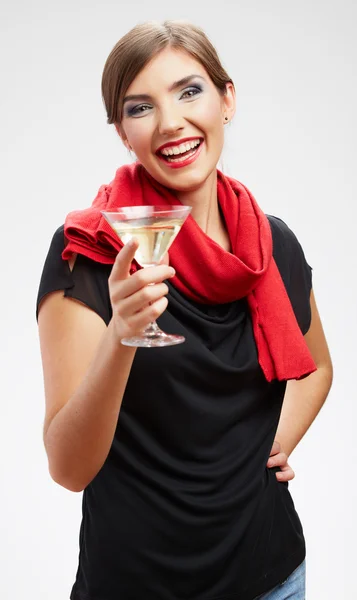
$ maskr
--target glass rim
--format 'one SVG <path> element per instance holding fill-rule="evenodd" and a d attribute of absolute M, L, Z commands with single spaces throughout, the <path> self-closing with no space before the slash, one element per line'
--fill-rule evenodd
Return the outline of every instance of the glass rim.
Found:
<path fill-rule="evenodd" d="M 105 210 L 100 210 L 101 214 L 105 215 L 106 214 L 110 215 L 125 214 L 125 212 L 133 212 L 137 209 L 151 209 L 147 212 L 163 213 L 184 211 L 188 211 L 192 210 L 192 206 L 182 205 L 173 205 L 169 206 L 161 205 L 133 205 L 129 206 L 118 207 L 117 209 Z"/>

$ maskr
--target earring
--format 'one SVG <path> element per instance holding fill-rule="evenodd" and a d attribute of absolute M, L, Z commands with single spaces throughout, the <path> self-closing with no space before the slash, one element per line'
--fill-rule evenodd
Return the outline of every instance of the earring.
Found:
<path fill-rule="evenodd" d="M 226 115 L 225 120 L 226 121 L 228 121 L 228 117 Z"/>

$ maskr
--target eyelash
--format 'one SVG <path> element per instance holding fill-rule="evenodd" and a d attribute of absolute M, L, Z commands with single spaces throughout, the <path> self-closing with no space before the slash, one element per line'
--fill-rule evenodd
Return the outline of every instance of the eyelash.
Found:
<path fill-rule="evenodd" d="M 201 88 L 197 86 L 191 86 L 190 88 L 186 89 L 183 93 L 181 97 L 182 97 L 186 94 L 190 92 L 194 92 L 193 96 L 188 96 L 191 97 L 195 96 L 199 93 L 202 92 L 202 88 Z"/>
<path fill-rule="evenodd" d="M 142 105 L 135 106 L 127 110 L 127 116 L 132 117 L 130 116 L 135 117 L 141 114 L 145 114 L 143 113 L 147 112 L 140 109 L 148 107 L 150 108 L 150 105 L 146 104 L 140 104 Z M 185 96 L 184 95 L 192 92 L 194 93 L 188 96 L 188 98 L 192 98 L 196 96 L 198 94 L 202 92 L 202 88 L 198 86 L 192 86 L 188 88 L 182 93 L 180 100 L 181 99 Z"/>

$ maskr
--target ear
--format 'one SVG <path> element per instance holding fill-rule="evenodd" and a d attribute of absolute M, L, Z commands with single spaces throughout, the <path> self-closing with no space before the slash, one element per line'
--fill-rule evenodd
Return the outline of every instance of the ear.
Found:
<path fill-rule="evenodd" d="M 222 102 L 223 118 L 227 117 L 226 122 L 231 121 L 235 113 L 236 109 L 236 97 L 234 85 L 229 81 L 226 85 L 226 92 L 222 98 Z"/>
<path fill-rule="evenodd" d="M 130 151 L 132 149 L 129 143 L 125 134 L 125 132 L 121 125 L 117 124 L 119 123 L 114 123 L 115 128 L 118 134 L 126 148 Z"/>

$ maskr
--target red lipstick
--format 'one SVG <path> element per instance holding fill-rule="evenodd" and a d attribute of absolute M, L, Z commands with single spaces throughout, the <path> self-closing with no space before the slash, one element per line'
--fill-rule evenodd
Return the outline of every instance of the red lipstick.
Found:
<path fill-rule="evenodd" d="M 179 140 L 169 142 L 164 144 L 157 149 L 155 153 L 157 154 L 161 152 L 164 149 L 168 147 L 172 147 L 177 146 L 183 143 L 199 139 L 202 143 L 203 139 L 204 138 L 197 136 L 193 136 L 195 137 L 191 137 L 183 138 Z"/>
<path fill-rule="evenodd" d="M 192 137 L 182 139 L 175 142 L 168 143 L 160 147 L 156 153 L 159 159 L 167 166 L 172 169 L 178 169 L 187 166 L 192 163 L 197 159 L 201 152 L 204 144 L 203 138 Z M 199 139 L 200 140 L 200 144 L 188 152 L 188 157 L 186 158 L 181 157 L 181 160 L 177 160 L 179 157 L 179 155 L 173 155 L 165 156 L 159 151 L 167 147 L 177 146 L 185 142 Z"/>

